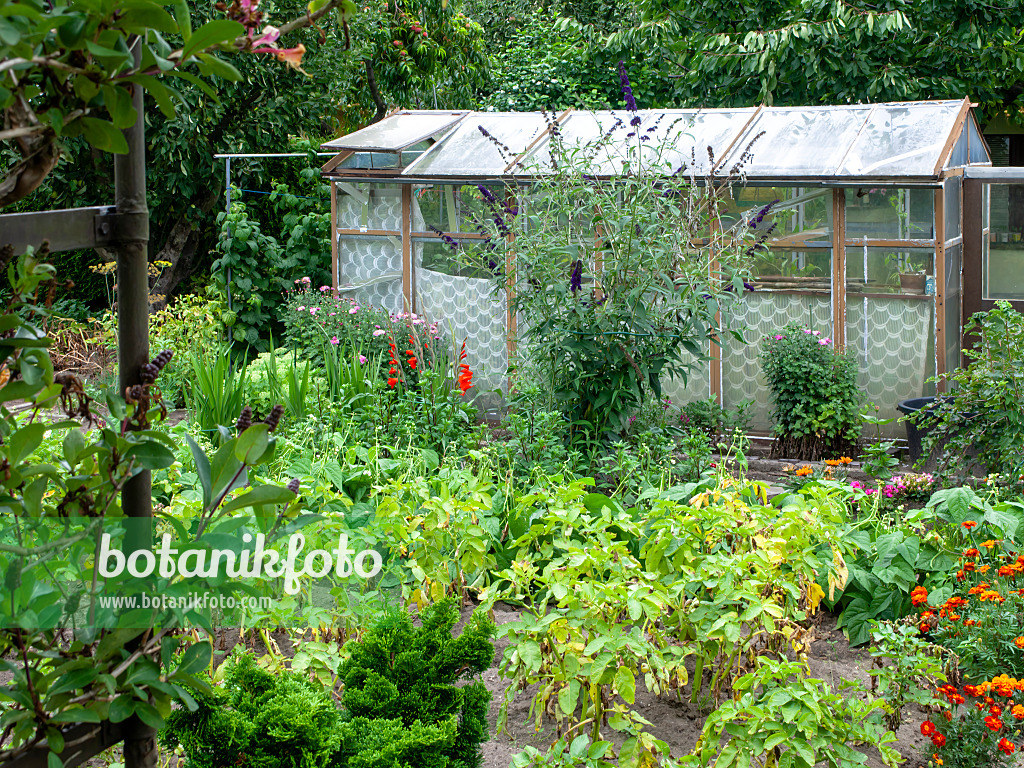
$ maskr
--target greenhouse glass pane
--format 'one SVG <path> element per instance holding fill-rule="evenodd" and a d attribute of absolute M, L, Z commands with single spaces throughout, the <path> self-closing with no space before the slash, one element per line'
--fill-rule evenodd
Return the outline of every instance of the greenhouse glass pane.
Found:
<path fill-rule="evenodd" d="M 573 112 L 558 126 L 564 160 L 581 169 L 586 169 L 596 175 L 608 175 L 621 173 L 624 162 L 628 162 L 632 149 L 639 145 L 636 129 L 629 124 L 633 114 L 627 112 L 600 111 L 596 112 Z M 551 169 L 551 159 L 552 143 L 550 137 L 545 137 L 522 161 L 528 173 L 542 173 Z M 640 113 L 642 121 L 649 113 Z"/>
<path fill-rule="evenodd" d="M 876 188 L 846 188 L 846 236 L 847 240 L 864 238 L 875 239 L 932 239 L 934 231 L 933 215 L 934 201 L 934 190 L 917 188 L 908 189 Z"/>
<path fill-rule="evenodd" d="M 460 120 L 466 113 L 441 112 L 443 113 L 398 113 L 368 127 L 321 145 L 325 149 L 392 150 L 404 149 L 428 138 L 452 126 Z"/>
<path fill-rule="evenodd" d="M 962 251 L 960 244 L 945 249 L 945 294 L 944 298 L 945 328 L 945 338 L 946 348 L 945 352 L 946 374 L 959 366 L 960 360 L 960 327 L 961 317 L 962 277 L 961 273 Z"/>
<path fill-rule="evenodd" d="M 457 175 L 480 176 L 499 176 L 504 174 L 506 168 L 537 137 L 548 128 L 544 118 L 540 113 L 473 113 L 453 131 L 404 171 L 405 176 L 448 176 Z"/>
<path fill-rule="evenodd" d="M 848 293 L 846 309 L 846 354 L 857 361 L 858 384 L 866 402 L 879 408 L 873 415 L 881 419 L 891 419 L 890 423 L 879 426 L 880 436 L 888 438 L 905 436 L 905 427 L 896 420 L 900 416 L 895 405 L 904 400 L 931 394 L 927 380 L 932 373 L 934 352 L 931 336 L 933 326 L 934 301 L 922 297 L 864 295 Z M 858 257 L 848 251 L 847 262 Z"/>
<path fill-rule="evenodd" d="M 659 166 L 664 169 L 674 171 L 685 164 L 688 175 L 699 177 L 707 176 L 713 166 L 712 155 L 716 160 L 721 157 L 735 137 L 740 133 L 755 111 L 751 108 L 744 109 L 713 111 L 667 110 L 649 119 L 647 124 L 640 126 L 645 133 L 650 127 L 655 126 L 649 141 L 645 142 L 644 163 L 650 167 Z"/>
<path fill-rule="evenodd" d="M 833 176 L 872 109 L 868 106 L 840 107 L 765 108 L 740 142 L 734 146 L 722 167 L 726 173 L 739 163 L 738 171 L 746 173 L 748 177 L 772 177 L 793 175 L 816 176 Z"/>
<path fill-rule="evenodd" d="M 846 250 L 847 292 L 850 297 L 856 294 L 893 294 L 903 296 L 927 296 L 930 286 L 927 278 L 934 275 L 934 250 L 927 248 L 888 248 L 847 245 Z"/>
<path fill-rule="evenodd" d="M 945 214 L 944 218 L 945 232 L 945 237 L 947 241 L 958 237 L 961 233 L 961 210 L 960 206 L 961 192 L 961 176 L 948 178 L 944 183 L 944 204 Z"/>
<path fill-rule="evenodd" d="M 969 159 L 971 164 L 982 164 L 991 163 L 991 159 L 989 151 L 984 140 L 978 130 L 978 128 L 973 118 L 969 118 L 967 122 L 967 131 L 969 135 Z"/>
<path fill-rule="evenodd" d="M 877 105 L 851 150 L 839 174 L 843 176 L 933 176 L 935 167 L 953 129 L 962 105 L 960 100 L 899 105 Z"/>
<path fill-rule="evenodd" d="M 956 168 L 965 166 L 969 163 L 968 140 L 968 132 L 964 130 L 954 145 L 949 158 L 945 166 L 947 168 Z"/>
<path fill-rule="evenodd" d="M 755 249 L 753 270 L 755 275 L 810 276 L 828 275 L 830 270 L 829 251 L 832 235 L 832 190 L 817 188 L 757 187 L 733 187 L 719 202 L 720 218 L 724 232 L 739 234 L 764 231 L 772 227 L 768 241 Z M 774 203 L 771 209 L 762 216 L 765 207 Z"/>

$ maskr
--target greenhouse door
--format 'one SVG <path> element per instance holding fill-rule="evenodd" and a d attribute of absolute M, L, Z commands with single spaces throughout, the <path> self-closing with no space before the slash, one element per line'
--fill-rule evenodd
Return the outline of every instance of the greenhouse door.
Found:
<path fill-rule="evenodd" d="M 1007 300 L 1019 312 L 1024 313 L 1024 168 L 985 168 L 966 168 L 964 181 L 963 234 L 964 240 L 962 325 L 975 313 L 991 309 L 997 300 Z"/>

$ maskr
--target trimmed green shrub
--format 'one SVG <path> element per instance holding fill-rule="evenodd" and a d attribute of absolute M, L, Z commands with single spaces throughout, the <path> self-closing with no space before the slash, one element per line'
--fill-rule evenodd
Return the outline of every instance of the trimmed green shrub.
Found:
<path fill-rule="evenodd" d="M 235 651 L 226 664 L 223 687 L 214 687 L 211 693 L 191 692 L 199 708 L 193 712 L 180 708 L 170 714 L 160 735 L 161 744 L 171 748 L 181 745 L 187 755 L 189 768 L 221 768 L 243 764 L 247 768 L 313 768 L 330 765 L 341 744 L 340 713 L 323 687 L 293 673 L 274 675 L 258 667 L 252 653 Z"/>
<path fill-rule="evenodd" d="M 415 629 L 407 612 L 391 607 L 360 641 L 352 641 L 345 647 L 350 655 L 338 670 L 345 685 L 339 710 L 329 690 L 292 671 L 273 674 L 259 667 L 253 654 L 236 650 L 224 666 L 223 685 L 192 692 L 197 710 L 178 709 L 169 714 L 159 739 L 166 748 L 184 747 L 188 768 L 476 768 L 483 761 L 479 744 L 489 737 L 487 721 L 490 693 L 477 676 L 492 665 L 494 625 L 484 614 L 474 614 L 458 637 L 451 636 L 460 614 L 450 599 L 423 609 L 421 627 Z"/>
<path fill-rule="evenodd" d="M 451 632 L 459 618 L 459 613 L 451 599 L 426 607 L 421 614 L 421 627 L 414 628 L 408 614 L 401 609 L 391 609 L 359 642 L 351 645 L 351 656 L 341 667 L 339 675 L 344 683 L 343 704 L 355 718 L 399 719 L 409 729 L 418 723 L 454 725 L 454 734 L 423 752 L 425 762 L 410 762 L 409 765 L 456 768 L 477 768 L 482 760 L 479 744 L 489 737 L 487 722 L 490 693 L 480 680 L 460 685 L 459 680 L 480 674 L 492 665 L 494 653 L 491 639 L 495 630 L 493 623 L 483 614 L 475 613 L 459 637 L 453 638 Z M 384 767 L 395 745 L 381 739 L 378 751 L 381 760 L 364 764 Z M 376 726 L 359 745 L 367 758 L 384 726 Z M 435 751 L 446 759 L 436 763 L 431 755 Z M 349 765 L 364 765 L 353 758 Z M 404 768 L 406 762 L 393 763 Z"/>

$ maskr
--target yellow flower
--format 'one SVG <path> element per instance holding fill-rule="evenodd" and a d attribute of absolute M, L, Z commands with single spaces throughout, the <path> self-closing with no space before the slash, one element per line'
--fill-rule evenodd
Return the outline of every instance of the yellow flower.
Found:
<path fill-rule="evenodd" d="M 812 474 L 813 470 L 811 466 L 805 465 L 796 470 L 796 476 L 804 476 Z"/>

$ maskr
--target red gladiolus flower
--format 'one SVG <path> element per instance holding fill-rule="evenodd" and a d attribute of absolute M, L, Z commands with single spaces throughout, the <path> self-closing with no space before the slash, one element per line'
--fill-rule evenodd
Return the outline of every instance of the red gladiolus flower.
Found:
<path fill-rule="evenodd" d="M 460 362 L 458 376 L 458 385 L 464 397 L 469 389 L 473 387 L 472 378 L 473 374 L 468 364 L 464 362 L 467 356 L 466 349 L 466 344 L 464 340 L 459 357 Z"/>
<path fill-rule="evenodd" d="M 932 742 L 935 746 L 940 748 L 946 745 L 946 737 L 940 733 L 935 733 L 931 738 Z"/>
<path fill-rule="evenodd" d="M 929 737 L 936 733 L 937 733 L 937 727 L 934 723 L 929 720 L 927 720 L 921 723 L 920 730 L 923 736 Z"/>

